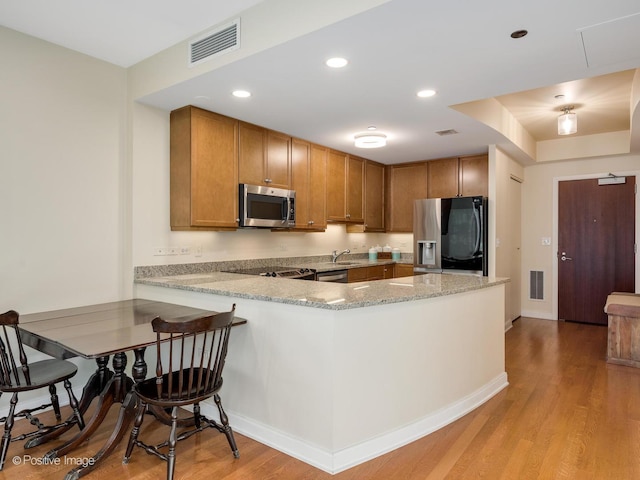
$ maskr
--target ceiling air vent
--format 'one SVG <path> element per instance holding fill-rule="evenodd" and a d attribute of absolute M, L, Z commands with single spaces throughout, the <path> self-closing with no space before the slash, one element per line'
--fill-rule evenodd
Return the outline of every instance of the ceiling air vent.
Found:
<path fill-rule="evenodd" d="M 193 41 L 189 43 L 189 66 L 193 66 L 208 60 L 214 57 L 230 52 L 239 48 L 240 44 L 239 40 L 240 36 L 240 19 L 238 18 L 231 22 L 220 27 L 213 31 L 209 32 Z"/>
<path fill-rule="evenodd" d="M 441 136 L 451 135 L 458 134 L 458 132 L 454 129 L 449 129 L 445 130 L 437 131 L 435 133 Z"/>

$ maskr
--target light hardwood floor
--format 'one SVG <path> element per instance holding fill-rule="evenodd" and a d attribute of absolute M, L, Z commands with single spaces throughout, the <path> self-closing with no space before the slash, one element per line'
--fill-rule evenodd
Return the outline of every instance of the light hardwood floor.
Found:
<path fill-rule="evenodd" d="M 395 451 L 333 476 L 323 472 L 241 435 L 235 435 L 242 456 L 234 460 L 224 436 L 213 430 L 206 431 L 178 445 L 176 478 L 244 480 L 286 479 L 327 480 L 405 480 L 466 479 L 515 480 L 536 479 L 623 480 L 640 479 L 640 369 L 609 365 L 605 361 L 607 331 L 604 327 L 521 318 L 506 335 L 506 367 L 510 385 L 487 403 L 451 425 Z M 164 478 L 165 463 L 137 449 L 128 465 L 122 465 L 123 444 L 99 470 L 85 477 L 89 480 L 103 478 L 144 480 Z M 26 452 L 15 442 L 9 451 L 8 460 L 0 479 L 61 479 L 69 468 L 64 465 L 54 466 L 12 465 L 12 457 L 29 454 L 36 458 L 50 448 L 45 446 Z M 79 458 L 96 450 L 96 446 L 105 440 L 109 432 L 106 425 L 73 456 Z M 151 435 L 161 434 L 157 428 Z"/>

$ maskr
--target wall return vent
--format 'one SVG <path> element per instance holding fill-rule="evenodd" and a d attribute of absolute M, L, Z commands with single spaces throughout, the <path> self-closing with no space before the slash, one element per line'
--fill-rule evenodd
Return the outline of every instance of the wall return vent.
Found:
<path fill-rule="evenodd" d="M 544 300 L 544 271 L 535 271 L 531 270 L 530 273 L 530 288 L 529 299 L 536 300 Z"/>
<path fill-rule="evenodd" d="M 216 30 L 208 32 L 189 43 L 189 66 L 194 66 L 217 56 L 231 52 L 240 48 L 240 17 L 231 22 L 216 28 Z"/>

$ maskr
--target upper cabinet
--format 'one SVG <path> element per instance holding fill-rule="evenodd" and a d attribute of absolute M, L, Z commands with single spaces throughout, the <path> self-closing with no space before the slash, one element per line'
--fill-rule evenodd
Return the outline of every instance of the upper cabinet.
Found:
<path fill-rule="evenodd" d="M 482 155 L 459 157 L 460 178 L 459 189 L 460 196 L 488 196 L 488 155 Z"/>
<path fill-rule="evenodd" d="M 427 198 L 427 162 L 412 163 L 393 165 L 386 167 L 386 223 L 386 232 L 413 232 L 413 207 L 415 199 Z"/>
<path fill-rule="evenodd" d="M 479 155 L 432 160 L 428 162 L 428 198 L 447 198 L 461 196 L 488 195 L 488 155 Z"/>
<path fill-rule="evenodd" d="M 330 150 L 327 163 L 327 187 L 326 192 L 327 214 L 327 220 L 335 222 L 341 222 L 364 223 L 364 203 L 363 199 L 364 187 L 364 159 L 336 151 Z"/>
<path fill-rule="evenodd" d="M 365 165 L 365 198 L 364 211 L 365 215 L 364 230 L 374 232 L 383 232 L 385 228 L 384 216 L 385 218 L 384 205 L 385 169 L 384 165 L 370 160 L 366 160 Z"/>
<path fill-rule="evenodd" d="M 233 229 L 237 228 L 238 204 L 238 171 L 237 167 L 238 121 L 227 117 L 194 107 L 187 106 L 170 113 L 170 224 L 172 230 Z"/>
<path fill-rule="evenodd" d="M 298 139 L 293 139 L 291 153 L 291 188 L 296 191 L 296 229 L 307 230 L 326 230 L 326 168 L 329 149 Z"/>
<path fill-rule="evenodd" d="M 243 122 L 239 122 L 239 155 L 238 159 L 239 183 L 243 183 L 255 185 L 262 185 L 288 189 L 291 183 L 291 137 L 281 133 L 272 131 L 261 127 Z"/>

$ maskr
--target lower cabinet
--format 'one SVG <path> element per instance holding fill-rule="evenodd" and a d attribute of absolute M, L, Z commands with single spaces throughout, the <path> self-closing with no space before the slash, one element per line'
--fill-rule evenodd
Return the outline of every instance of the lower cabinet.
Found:
<path fill-rule="evenodd" d="M 394 278 L 405 277 L 410 276 L 414 276 L 413 265 L 411 264 L 399 264 L 399 263 L 394 265 L 395 269 Z"/>
<path fill-rule="evenodd" d="M 380 265 L 352 268 L 347 271 L 347 277 L 348 283 L 366 281 L 370 281 L 381 280 L 389 278 L 394 278 L 395 264 L 389 264 L 387 265 Z"/>

